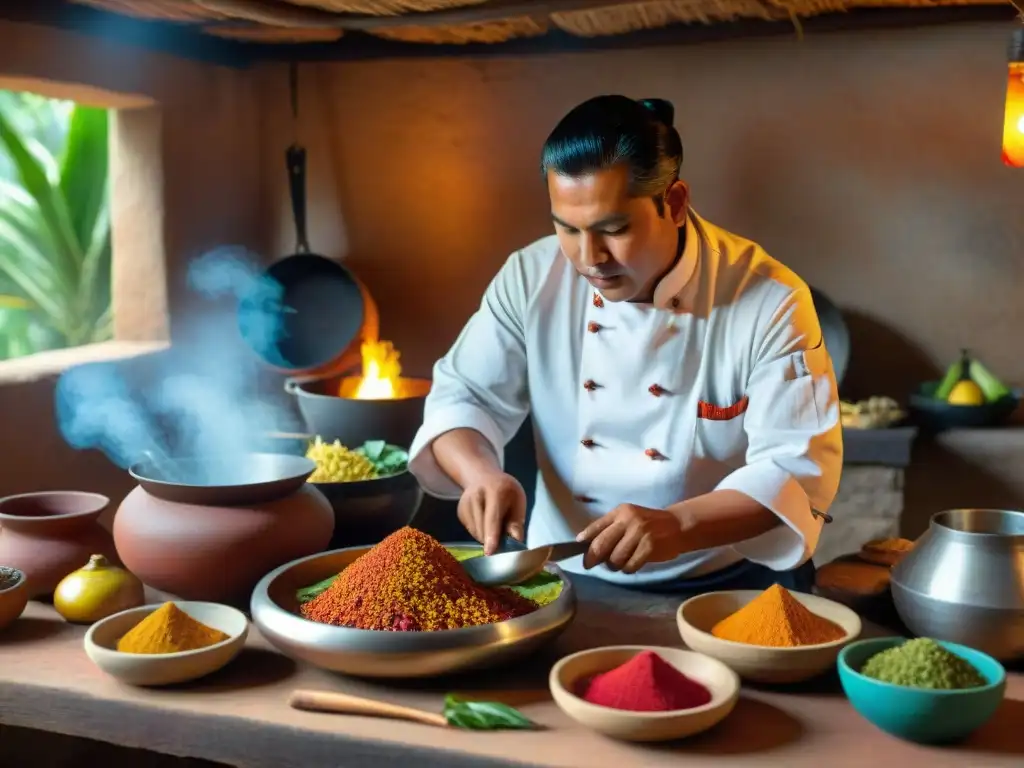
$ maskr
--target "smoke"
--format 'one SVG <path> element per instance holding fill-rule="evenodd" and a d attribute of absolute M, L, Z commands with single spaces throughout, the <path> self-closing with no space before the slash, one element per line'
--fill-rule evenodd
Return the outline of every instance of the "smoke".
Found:
<path fill-rule="evenodd" d="M 233 457 L 265 447 L 267 432 L 301 432 L 302 426 L 281 395 L 279 384 L 271 392 L 261 392 L 261 382 L 267 382 L 267 365 L 260 357 L 273 363 L 281 356 L 276 351 L 282 333 L 283 287 L 265 275 L 252 255 L 238 248 L 225 248 L 203 255 L 189 267 L 188 282 L 190 289 L 223 311 L 202 315 L 200 333 L 191 333 L 187 348 L 135 361 L 90 364 L 69 369 L 59 379 L 56 390 L 56 412 L 59 429 L 67 443 L 77 449 L 98 449 L 122 469 L 142 460 L 174 456 Z"/>

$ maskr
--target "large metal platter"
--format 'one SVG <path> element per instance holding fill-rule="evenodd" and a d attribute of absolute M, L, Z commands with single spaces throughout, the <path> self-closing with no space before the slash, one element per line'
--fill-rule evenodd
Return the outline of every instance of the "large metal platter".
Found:
<path fill-rule="evenodd" d="M 324 669 L 360 677 L 391 678 L 423 678 L 500 665 L 529 654 L 561 633 L 571 621 L 576 612 L 576 596 L 571 583 L 562 570 L 552 564 L 546 568 L 564 581 L 563 591 L 556 600 L 528 615 L 493 624 L 454 630 L 423 632 L 384 632 L 332 626 L 309 621 L 299 615 L 296 591 L 339 572 L 371 547 L 354 547 L 309 556 L 281 566 L 264 577 L 254 589 L 251 604 L 252 620 L 263 636 L 286 655 Z M 476 544 L 444 544 L 449 548 L 480 547 Z"/>

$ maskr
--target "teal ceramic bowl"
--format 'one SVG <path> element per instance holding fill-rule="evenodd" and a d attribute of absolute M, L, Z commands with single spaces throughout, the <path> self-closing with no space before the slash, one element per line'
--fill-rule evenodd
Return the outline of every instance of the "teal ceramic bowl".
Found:
<path fill-rule="evenodd" d="M 903 643 L 907 638 L 890 637 L 857 641 L 842 649 L 837 662 L 841 685 L 851 704 L 858 713 L 881 730 L 899 738 L 923 744 L 939 744 L 961 740 L 987 722 L 996 712 L 1004 696 L 1006 681 L 1005 671 L 998 661 L 981 652 L 962 645 L 940 642 L 943 647 L 971 663 L 988 682 L 985 686 L 959 690 L 936 690 L 905 687 L 882 682 L 862 675 L 859 671 L 869 658 L 880 652 Z"/>

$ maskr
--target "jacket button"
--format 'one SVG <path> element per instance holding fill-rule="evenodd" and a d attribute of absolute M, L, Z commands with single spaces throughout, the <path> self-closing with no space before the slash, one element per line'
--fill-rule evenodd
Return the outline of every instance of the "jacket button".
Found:
<path fill-rule="evenodd" d="M 662 460 L 667 458 L 657 450 L 652 448 L 648 448 L 644 452 L 646 456 L 653 460 Z"/>
<path fill-rule="evenodd" d="M 593 295 L 593 306 L 599 308 L 604 307 L 604 303 L 603 299 L 596 291 Z"/>
<path fill-rule="evenodd" d="M 654 396 L 659 397 L 667 393 L 667 390 L 655 383 L 648 388 L 648 392 Z"/>
<path fill-rule="evenodd" d="M 596 333 L 600 331 L 602 327 L 601 325 L 595 322 L 589 322 L 587 326 L 588 332 L 592 333 Z"/>
<path fill-rule="evenodd" d="M 592 380 L 588 379 L 583 384 L 583 388 L 587 391 L 595 391 L 598 387 L 597 383 Z"/>
<path fill-rule="evenodd" d="M 576 495 L 572 498 L 578 502 L 585 503 L 592 503 L 596 500 L 586 495 Z"/>
<path fill-rule="evenodd" d="M 680 302 L 679 298 L 675 297 L 670 302 L 672 307 L 677 309 L 680 303 Z"/>
<path fill-rule="evenodd" d="M 596 444 L 594 440 L 589 438 L 585 438 L 580 441 L 582 446 L 586 448 L 593 448 Z"/>

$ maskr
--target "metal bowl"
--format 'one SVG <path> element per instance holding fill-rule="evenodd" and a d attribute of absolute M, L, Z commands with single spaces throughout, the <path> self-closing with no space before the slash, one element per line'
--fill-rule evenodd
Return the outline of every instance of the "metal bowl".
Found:
<path fill-rule="evenodd" d="M 129 467 L 129 473 L 148 494 L 164 500 L 179 503 L 212 506 L 239 506 L 273 501 L 297 492 L 316 468 L 316 463 L 302 456 L 270 453 L 247 453 L 229 457 L 224 456 L 157 459 L 152 457 Z"/>
<path fill-rule="evenodd" d="M 360 677 L 391 678 L 424 678 L 495 666 L 523 657 L 553 639 L 565 629 L 576 614 L 576 594 L 564 571 L 552 564 L 546 570 L 559 576 L 565 585 L 557 600 L 528 615 L 492 624 L 453 630 L 416 632 L 383 632 L 333 626 L 307 620 L 298 614 L 297 590 L 323 580 L 341 571 L 371 547 L 351 547 L 302 558 L 280 567 L 263 578 L 254 590 L 251 603 L 252 620 L 264 637 L 287 655 L 324 669 Z M 450 548 L 480 547 L 475 544 L 445 544 Z"/>
<path fill-rule="evenodd" d="M 894 567 L 891 579 L 891 590 L 896 609 L 903 623 L 915 634 L 969 646 L 1002 660 L 1024 657 L 1024 574 L 1020 571 L 1024 558 L 1024 512 L 983 509 L 961 509 L 939 513 L 932 518 L 928 531 L 916 542 L 914 549 Z"/>

